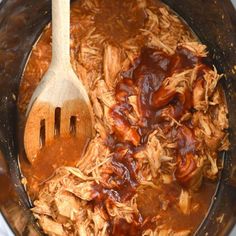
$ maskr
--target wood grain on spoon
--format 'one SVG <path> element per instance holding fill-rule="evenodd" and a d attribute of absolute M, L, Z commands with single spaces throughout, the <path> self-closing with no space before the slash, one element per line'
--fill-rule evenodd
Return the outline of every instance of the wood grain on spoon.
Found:
<path fill-rule="evenodd" d="M 82 83 L 74 72 L 70 63 L 70 0 L 52 0 L 52 60 L 48 70 L 45 74 L 35 91 L 31 99 L 26 113 L 27 117 L 24 133 L 24 144 L 25 150 L 28 160 L 32 163 L 34 162 L 38 152 L 43 145 L 48 145 L 57 136 L 66 137 L 72 135 L 77 136 L 85 146 L 92 135 L 92 111 L 88 95 Z"/>

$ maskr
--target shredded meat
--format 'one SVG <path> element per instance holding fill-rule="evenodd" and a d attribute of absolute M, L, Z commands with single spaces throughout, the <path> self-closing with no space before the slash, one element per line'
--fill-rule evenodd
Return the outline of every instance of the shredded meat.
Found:
<path fill-rule="evenodd" d="M 192 193 L 200 189 L 203 178 L 216 179 L 219 169 L 217 165 L 218 151 L 227 150 L 229 145 L 226 129 L 228 128 L 227 109 L 223 92 L 218 82 L 221 77 L 215 69 L 204 64 L 203 59 L 207 56 L 206 47 L 198 41 L 174 13 L 160 3 L 156 4 L 146 0 L 114 1 L 114 6 L 108 0 L 83 0 L 72 3 L 71 22 L 71 62 L 75 71 L 84 84 L 90 97 L 94 113 L 95 127 L 95 136 L 89 143 L 86 151 L 75 167 L 59 167 L 51 178 L 42 185 L 32 210 L 44 232 L 49 235 L 100 235 L 124 235 L 163 236 L 168 235 L 183 236 L 192 234 L 191 226 L 181 230 L 172 227 L 170 218 L 171 212 L 176 211 L 179 217 L 190 214 L 194 211 Z M 50 43 L 51 29 L 48 25 L 33 50 L 25 70 L 21 90 L 25 92 L 20 94 L 20 111 L 24 112 L 33 91 L 49 65 L 51 48 Z M 117 10 L 117 3 L 121 9 L 125 9 L 126 14 L 120 13 L 111 18 L 109 13 Z M 145 209 L 140 202 L 149 204 Z"/>

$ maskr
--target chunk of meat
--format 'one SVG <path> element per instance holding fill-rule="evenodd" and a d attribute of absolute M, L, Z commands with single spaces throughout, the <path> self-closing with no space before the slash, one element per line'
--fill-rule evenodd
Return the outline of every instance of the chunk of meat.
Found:
<path fill-rule="evenodd" d="M 126 220 L 126 222 L 131 223 L 135 220 L 135 215 L 139 214 L 138 213 L 137 205 L 136 203 L 134 204 L 131 202 L 122 203 L 120 202 L 116 202 L 114 203 L 109 200 L 108 200 L 105 202 L 107 211 L 109 215 L 114 217 L 117 219 L 122 219 L 122 218 Z"/>
<path fill-rule="evenodd" d="M 145 8 L 145 11 L 148 17 L 148 20 L 146 22 L 146 29 L 151 32 L 151 31 L 155 30 L 155 32 L 157 32 L 161 29 L 159 29 L 159 24 L 160 24 L 158 16 L 151 11 L 151 10 L 147 8 L 146 10 Z"/>
<path fill-rule="evenodd" d="M 121 60 L 121 49 L 109 44 L 108 43 L 105 47 L 104 52 L 104 58 L 103 65 L 105 81 L 109 89 L 113 89 L 117 83 L 118 79 L 117 77 L 122 67 Z"/>
<path fill-rule="evenodd" d="M 101 231 L 105 232 L 107 227 L 108 227 L 108 225 L 106 221 L 108 220 L 108 218 L 106 214 L 105 215 L 104 210 L 96 206 L 93 213 L 92 211 L 91 214 L 90 212 L 91 216 L 91 217 L 94 223 L 94 231 L 95 235 L 98 235 L 99 233 L 99 231 Z"/>
<path fill-rule="evenodd" d="M 100 159 L 103 160 L 108 156 L 110 152 L 108 148 L 104 145 L 104 141 L 98 136 L 95 137 L 95 138 L 91 140 L 87 148 L 85 153 L 82 158 L 78 161 L 77 165 L 82 172 L 88 174 L 89 174 L 91 169 L 96 161 Z"/>
<path fill-rule="evenodd" d="M 226 105 L 223 103 L 217 106 L 215 106 L 215 108 L 212 113 L 210 113 L 213 118 L 213 121 L 214 125 L 218 127 L 218 129 L 222 130 L 223 132 L 226 128 L 227 130 L 229 127 L 228 118 L 227 120 L 228 111 Z"/>
<path fill-rule="evenodd" d="M 199 57 L 206 57 L 207 55 L 206 46 L 198 42 L 197 42 L 191 41 L 193 42 L 185 42 L 178 44 L 178 45 L 187 49 L 192 52 L 193 52 L 193 54 Z"/>
<path fill-rule="evenodd" d="M 225 135 L 224 131 L 222 129 L 221 131 L 221 126 L 219 124 L 218 126 L 214 125 L 213 120 L 214 118 L 211 117 L 210 114 L 205 114 L 201 112 L 195 112 L 193 116 L 193 122 L 194 126 L 199 128 L 200 129 L 202 133 L 202 138 L 201 136 L 202 142 L 204 142 L 208 149 L 213 150 L 211 151 L 216 151 L 220 148 L 221 144 L 221 142 L 223 139 Z"/>
<path fill-rule="evenodd" d="M 191 206 L 191 197 L 188 191 L 182 190 L 179 198 L 179 204 L 180 210 L 184 213 L 182 214 L 188 215 L 190 214 Z"/>
<path fill-rule="evenodd" d="M 95 190 L 94 185 L 95 185 L 94 181 L 85 181 L 87 182 L 83 182 L 76 185 L 65 187 L 65 190 L 71 193 L 72 193 L 79 198 L 84 200 L 89 201 L 93 200 L 97 195 L 98 197 L 98 192 Z"/>
<path fill-rule="evenodd" d="M 209 68 L 204 69 L 204 73 L 203 77 L 206 82 L 206 93 L 207 99 L 211 97 L 215 91 L 217 84 L 219 80 L 222 76 L 218 74 L 215 67 L 214 66 L 214 70 L 210 70 Z"/>
<path fill-rule="evenodd" d="M 44 232 L 50 236 L 63 236 L 67 235 L 67 234 L 63 228 L 62 224 L 58 223 L 54 221 L 48 217 L 43 215 L 42 214 L 39 218 L 39 223 L 43 229 Z"/>
<path fill-rule="evenodd" d="M 129 99 L 129 104 L 131 104 L 131 106 L 132 106 L 135 113 L 138 118 L 142 117 L 141 116 L 138 109 L 138 105 L 137 98 L 138 100 L 137 96 L 133 95 L 135 96 L 129 96 L 128 101 Z"/>
<path fill-rule="evenodd" d="M 198 143 L 196 139 L 196 137 L 194 133 L 194 130 L 186 126 L 182 125 L 177 129 L 177 133 L 176 138 L 178 146 L 178 152 L 183 156 L 187 154 L 188 153 L 194 153 Z M 174 131 L 176 130 L 174 129 L 173 129 Z"/>
<path fill-rule="evenodd" d="M 148 161 L 153 178 L 157 177 L 159 168 L 161 167 L 161 162 L 165 160 L 166 159 L 162 158 L 166 156 L 166 153 L 161 144 L 156 136 L 155 137 L 156 132 L 153 132 L 153 133 L 149 135 L 148 141 L 146 146 L 145 149 L 141 151 L 144 156 Z M 170 160 L 169 161 L 173 158 L 170 158 L 166 160 Z M 137 154 L 136 155 L 137 157 Z"/>
<path fill-rule="evenodd" d="M 207 158 L 210 163 L 210 168 L 207 169 L 205 174 L 207 174 L 205 175 L 209 177 L 207 178 L 214 179 L 215 179 L 218 172 L 218 169 L 216 156 L 215 154 L 207 153 Z"/>
<path fill-rule="evenodd" d="M 178 181 L 182 186 L 186 187 L 190 187 L 191 180 L 194 176 L 197 170 L 197 166 L 196 162 L 192 153 L 187 153 L 187 154 L 181 157 L 181 156 L 178 157 L 177 168 L 175 172 L 175 176 Z"/>
<path fill-rule="evenodd" d="M 140 136 L 136 127 L 132 125 L 128 118 L 127 113 L 129 113 L 132 111 L 133 107 L 129 104 L 125 103 L 120 103 L 122 104 L 118 104 L 113 107 L 110 112 L 113 119 L 113 128 L 118 138 L 122 141 L 129 141 L 134 144 L 132 145 L 138 146 L 140 142 Z"/>
<path fill-rule="evenodd" d="M 192 106 L 192 97 L 189 86 L 189 75 L 190 71 L 185 71 L 183 72 L 174 74 L 170 77 L 168 77 L 163 81 L 163 85 L 155 92 L 153 93 L 152 100 L 152 104 L 155 108 L 159 109 L 165 107 L 162 112 L 162 115 L 171 117 L 175 119 L 178 119 L 186 113 Z"/>
<path fill-rule="evenodd" d="M 120 102 L 127 102 L 128 97 L 129 97 L 136 94 L 137 93 L 136 88 L 132 79 L 126 78 L 125 78 L 116 85 L 116 100 Z"/>
<path fill-rule="evenodd" d="M 91 97 L 91 98 L 93 105 L 93 110 L 95 115 L 100 119 L 102 119 L 104 114 L 103 109 L 103 108 L 96 95 L 96 92 L 92 92 Z"/>
<path fill-rule="evenodd" d="M 164 87 L 161 87 L 158 91 L 153 94 L 152 99 L 153 100 L 152 105 L 156 108 L 158 109 L 163 107 L 167 105 L 175 96 L 176 94 L 176 90 L 175 88 L 171 89 L 168 89 Z"/>
<path fill-rule="evenodd" d="M 62 193 L 55 196 L 54 203 L 55 208 L 57 217 L 58 219 L 59 215 L 63 220 L 63 217 L 73 220 L 75 220 L 81 206 L 79 200 L 77 199 L 71 194 L 67 192 L 62 192 Z M 68 220 L 66 219 L 62 221 L 66 222 Z"/>
<path fill-rule="evenodd" d="M 205 100 L 205 96 L 204 81 L 203 79 L 198 79 L 195 83 L 193 87 L 193 107 L 197 110 L 205 110 L 207 109 L 207 105 Z"/>
<path fill-rule="evenodd" d="M 40 200 L 38 200 L 34 201 L 34 208 L 31 209 L 32 211 L 33 212 L 40 215 L 41 214 L 49 216 L 53 216 L 51 215 L 53 214 L 50 208 L 50 204 L 49 206 L 48 202 L 43 201 L 45 200 L 44 197 L 42 201 Z"/>

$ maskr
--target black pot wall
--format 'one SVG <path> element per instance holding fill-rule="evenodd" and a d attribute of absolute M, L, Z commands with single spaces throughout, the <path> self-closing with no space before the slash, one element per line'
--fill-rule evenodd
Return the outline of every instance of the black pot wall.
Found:
<path fill-rule="evenodd" d="M 30 204 L 20 182 L 18 165 L 17 160 L 17 111 L 16 102 L 21 75 L 28 56 L 35 41 L 38 37 L 43 29 L 50 19 L 50 0 L 43 0 L 39 1 L 31 0 L 4 0 L 0 5 L 0 149 L 8 166 L 7 170 L 10 174 L 11 181 L 9 183 L 11 187 L 5 198 L 1 200 L 0 208 L 10 225 L 18 235 L 29 235 L 29 232 L 38 232 L 29 209 Z M 227 235 L 236 221 L 236 108 L 236 13 L 230 1 L 228 0 L 162 0 L 167 4 L 183 18 L 187 22 L 203 43 L 208 46 L 209 54 L 209 58 L 217 68 L 219 72 L 224 74 L 227 79 L 222 82 L 226 95 L 229 109 L 230 133 L 230 138 L 231 146 L 230 151 L 224 154 L 224 167 L 222 171 L 217 192 L 208 215 L 204 221 L 196 234 L 203 235 L 208 232 L 208 235 Z M 8 191 L 0 186 L 0 192 Z"/>

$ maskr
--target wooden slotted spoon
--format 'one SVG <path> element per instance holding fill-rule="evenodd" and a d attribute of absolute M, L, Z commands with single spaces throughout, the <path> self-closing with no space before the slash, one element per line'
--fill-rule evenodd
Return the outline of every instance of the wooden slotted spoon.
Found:
<path fill-rule="evenodd" d="M 31 163 L 33 163 L 40 148 L 49 143 L 57 136 L 66 137 L 70 135 L 76 135 L 79 139 L 82 145 L 87 143 L 89 138 L 92 136 L 92 115 L 90 102 L 86 91 L 83 85 L 73 70 L 70 61 L 70 0 L 52 0 L 52 60 L 48 70 L 43 77 L 40 83 L 36 89 L 31 99 L 26 113 L 27 117 L 24 133 L 24 145 L 27 157 Z"/>

